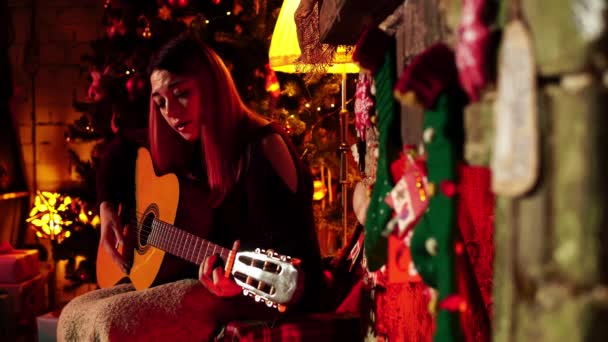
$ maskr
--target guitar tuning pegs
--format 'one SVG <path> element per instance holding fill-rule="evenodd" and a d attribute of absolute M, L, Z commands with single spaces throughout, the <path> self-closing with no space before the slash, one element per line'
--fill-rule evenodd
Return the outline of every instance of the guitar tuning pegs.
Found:
<path fill-rule="evenodd" d="M 265 303 L 268 307 L 272 307 L 276 305 L 271 301 L 270 300 L 266 300 L 266 303 Z"/>
<path fill-rule="evenodd" d="M 278 306 L 277 304 L 277 307 L 278 311 L 282 313 L 286 311 L 287 309 L 288 308 L 284 305 L 279 304 Z"/>
<path fill-rule="evenodd" d="M 246 289 L 243 289 L 243 294 L 244 296 L 248 296 L 250 293 L 251 292 Z"/>
<path fill-rule="evenodd" d="M 274 251 L 272 249 L 268 249 L 267 251 L 266 249 L 266 254 L 268 257 L 272 257 L 275 256 L 276 252 L 275 254 Z"/>

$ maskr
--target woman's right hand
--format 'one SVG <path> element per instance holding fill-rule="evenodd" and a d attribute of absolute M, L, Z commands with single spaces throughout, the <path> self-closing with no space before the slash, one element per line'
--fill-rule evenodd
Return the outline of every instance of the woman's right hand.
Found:
<path fill-rule="evenodd" d="M 124 246 L 124 237 L 122 231 L 122 225 L 120 221 L 118 210 L 109 202 L 105 201 L 100 204 L 100 216 L 101 230 L 100 243 L 99 241 L 100 248 L 104 248 L 111 257 L 114 262 L 120 267 L 125 274 L 128 274 L 129 268 L 128 262 L 125 258 L 119 251 L 118 246 Z"/>

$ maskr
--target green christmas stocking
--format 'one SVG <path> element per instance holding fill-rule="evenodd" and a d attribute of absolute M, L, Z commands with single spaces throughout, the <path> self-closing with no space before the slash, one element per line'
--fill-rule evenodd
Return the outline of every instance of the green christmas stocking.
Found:
<path fill-rule="evenodd" d="M 365 247 L 368 269 L 374 272 L 387 262 L 388 240 L 382 233 L 393 214 L 392 210 L 385 201 L 386 196 L 394 187 L 390 172 L 390 165 L 398 156 L 402 146 L 400 132 L 400 120 L 398 107 L 393 97 L 393 88 L 396 78 L 396 67 L 394 45 L 394 40 L 390 48 L 386 50 L 384 62 L 375 75 L 377 118 L 377 126 L 379 133 L 378 144 L 379 142 L 376 181 L 373 188 L 365 224 Z"/>
<path fill-rule="evenodd" d="M 455 267 L 454 234 L 456 227 L 456 164 L 461 155 L 462 138 L 462 123 L 459 119 L 462 115 L 462 103 L 458 93 L 444 93 L 440 96 L 435 108 L 426 111 L 424 121 L 424 136 L 427 158 L 428 181 L 435 193 L 430 197 L 428 210 L 415 227 L 411 243 L 411 255 L 417 270 L 425 283 L 438 291 L 439 310 L 437 316 L 437 325 L 434 341 L 448 342 L 461 340 L 459 317 L 459 312 L 449 309 L 442 308 L 441 304 L 444 300 L 457 292 Z"/>

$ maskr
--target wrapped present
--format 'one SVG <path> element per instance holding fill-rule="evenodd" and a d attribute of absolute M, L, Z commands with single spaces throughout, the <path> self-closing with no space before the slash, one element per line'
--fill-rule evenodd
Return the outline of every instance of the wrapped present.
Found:
<path fill-rule="evenodd" d="M 11 283 L 16 284 L 32 278 L 40 273 L 40 264 L 38 250 L 20 250 L 12 249 L 12 250 L 0 253 L 0 283 Z"/>
<path fill-rule="evenodd" d="M 0 291 L 8 294 L 12 299 L 13 311 L 17 316 L 19 322 L 32 320 L 45 309 L 46 303 L 45 299 L 46 295 L 45 279 L 39 274 L 34 277 L 20 283 L 0 283 Z"/>

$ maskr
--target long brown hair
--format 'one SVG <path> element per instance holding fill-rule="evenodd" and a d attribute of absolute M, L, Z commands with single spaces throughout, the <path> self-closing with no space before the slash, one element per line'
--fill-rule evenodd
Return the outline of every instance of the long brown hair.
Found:
<path fill-rule="evenodd" d="M 207 117 L 201 121 L 200 134 L 201 152 L 209 185 L 213 193 L 221 199 L 233 188 L 239 177 L 243 166 L 244 152 L 245 127 L 241 124 L 251 113 L 240 97 L 230 73 L 219 56 L 202 42 L 188 33 L 183 33 L 163 46 L 148 68 L 150 74 L 155 70 L 165 70 L 176 75 L 195 77 L 200 93 L 200 106 Z M 166 123 L 155 103 L 150 100 L 149 135 L 151 155 L 158 173 L 178 172 L 186 168 L 192 160 L 192 153 L 199 150 L 191 146 Z"/>

